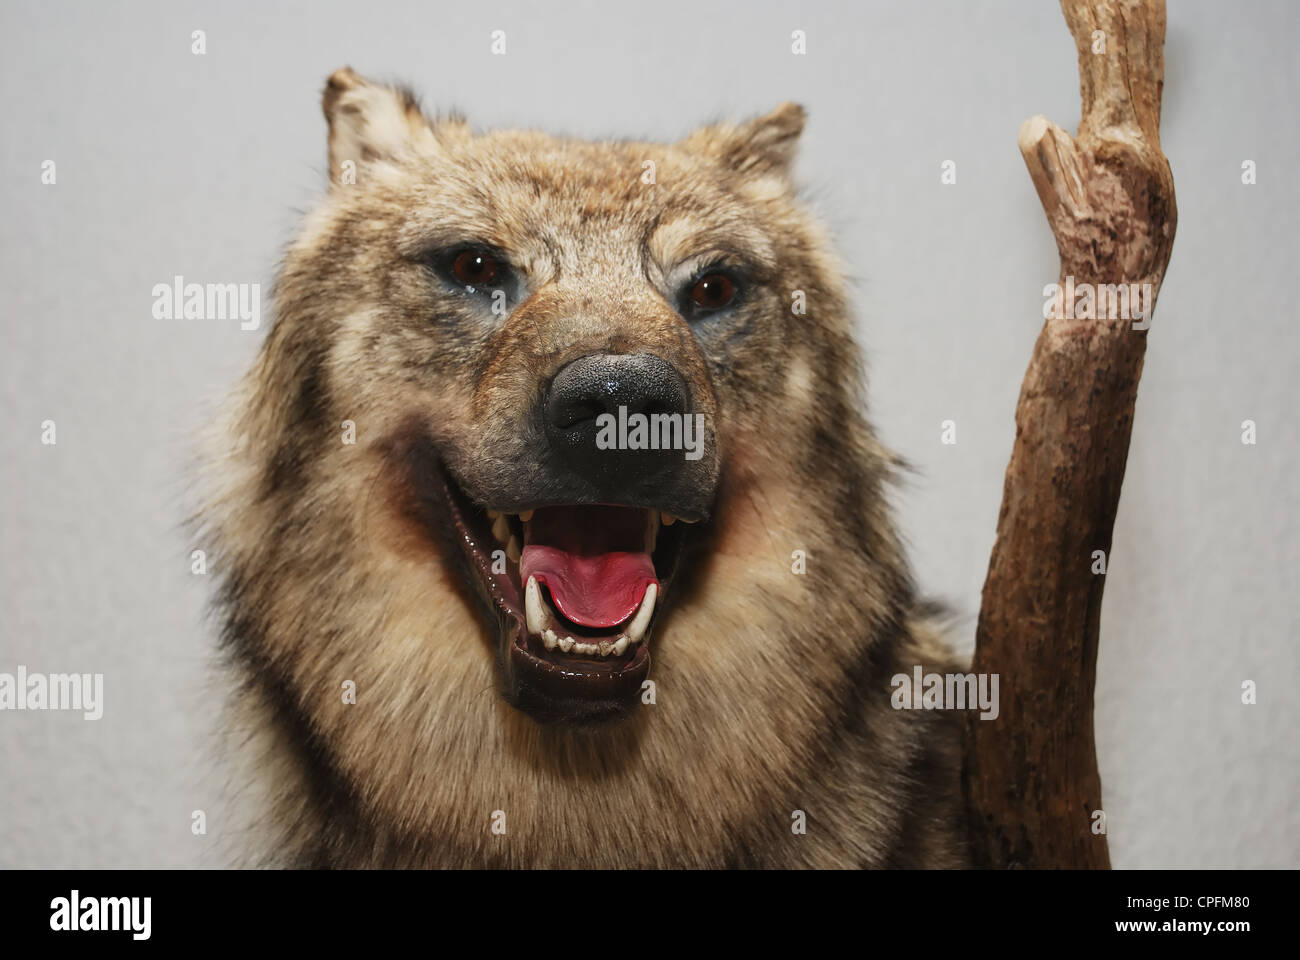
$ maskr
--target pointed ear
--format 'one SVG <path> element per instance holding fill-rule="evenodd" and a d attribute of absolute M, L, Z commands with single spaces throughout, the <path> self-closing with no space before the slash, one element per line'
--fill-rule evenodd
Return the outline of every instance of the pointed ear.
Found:
<path fill-rule="evenodd" d="M 351 161 L 354 172 L 362 163 L 378 160 L 391 160 L 413 152 L 438 148 L 433 125 L 424 115 L 414 95 L 407 89 L 376 84 L 357 74 L 350 67 L 344 67 L 328 77 L 321 103 L 329 126 L 329 161 L 331 182 L 338 183 L 345 163 Z"/>
<path fill-rule="evenodd" d="M 806 116 L 804 109 L 796 103 L 786 102 L 767 114 L 739 125 L 717 124 L 701 128 L 681 142 L 681 146 L 710 157 L 740 173 L 774 173 L 788 177 L 795 153 L 798 139 L 804 128 Z"/>

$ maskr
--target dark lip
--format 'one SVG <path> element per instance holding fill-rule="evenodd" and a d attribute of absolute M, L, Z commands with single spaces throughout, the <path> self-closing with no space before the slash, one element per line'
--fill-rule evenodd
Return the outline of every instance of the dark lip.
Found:
<path fill-rule="evenodd" d="M 646 640 L 637 645 L 636 651 L 629 662 L 617 671 L 584 670 L 579 668 L 580 660 L 573 665 L 541 659 L 528 651 L 526 633 L 522 629 L 515 632 L 510 644 L 511 664 L 517 676 L 535 690 L 555 696 L 594 701 L 625 701 L 638 693 L 648 674 L 651 658 L 648 648 L 649 639 L 654 634 L 648 631 Z"/>
<path fill-rule="evenodd" d="M 677 524 L 676 543 L 668 550 L 669 569 L 659 570 L 660 596 L 645 638 L 627 663 L 616 669 L 575 658 L 572 662 L 547 660 L 530 651 L 520 590 L 509 573 L 493 573 L 489 550 L 484 549 L 482 537 L 476 533 L 469 513 L 477 509 L 442 463 L 438 471 L 456 540 L 494 610 L 506 616 L 503 659 L 508 697 L 541 719 L 564 718 L 576 712 L 584 720 L 603 720 L 625 715 L 636 703 L 652 662 L 649 647 L 682 550 L 683 529 Z M 565 709 L 565 703 L 575 705 L 573 710 Z"/>

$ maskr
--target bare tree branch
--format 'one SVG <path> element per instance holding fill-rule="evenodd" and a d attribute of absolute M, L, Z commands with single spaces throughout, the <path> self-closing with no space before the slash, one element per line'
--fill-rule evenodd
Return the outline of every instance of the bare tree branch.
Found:
<path fill-rule="evenodd" d="M 1096 550 L 1108 561 L 1150 319 L 1172 249 L 1177 216 L 1172 175 L 1159 143 L 1165 16 L 1164 0 L 1061 0 L 1065 19 L 1076 41 L 1083 112 L 1077 139 L 1039 115 L 1023 124 L 1018 143 L 1059 247 L 1062 318 L 1047 319 L 1036 342 L 1017 406 L 1016 433 L 978 625 L 974 671 L 1000 674 L 1000 716 L 983 722 L 975 712 L 967 720 L 963 780 L 975 865 L 1109 868 L 1105 833 L 1094 833 L 1095 812 L 1103 810 L 1093 731 L 1093 694 L 1104 575 L 1094 573 Z"/>

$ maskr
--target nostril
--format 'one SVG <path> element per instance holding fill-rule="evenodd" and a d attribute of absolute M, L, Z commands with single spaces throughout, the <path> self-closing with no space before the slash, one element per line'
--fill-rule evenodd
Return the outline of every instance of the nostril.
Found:
<path fill-rule="evenodd" d="M 606 405 L 598 398 L 586 397 L 576 397 L 552 393 L 552 401 L 548 406 L 549 420 L 554 427 L 565 430 L 589 420 L 594 421 L 598 416 L 606 411 Z"/>

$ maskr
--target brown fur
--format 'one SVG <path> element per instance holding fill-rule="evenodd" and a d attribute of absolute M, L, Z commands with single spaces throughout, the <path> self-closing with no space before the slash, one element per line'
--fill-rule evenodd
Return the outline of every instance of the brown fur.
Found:
<path fill-rule="evenodd" d="M 218 437 L 206 514 L 224 580 L 225 638 L 238 679 L 231 723 L 252 769 L 271 786 L 264 862 L 327 866 L 957 866 L 957 726 L 951 714 L 892 710 L 889 677 L 919 664 L 946 671 L 952 657 L 922 621 L 885 498 L 893 463 L 861 415 L 860 374 L 840 265 L 823 231 L 797 202 L 788 171 L 804 112 L 792 104 L 745 125 L 706 127 L 678 144 L 590 143 L 516 130 L 473 135 L 461 120 L 426 121 L 412 98 L 340 70 L 326 88 L 332 189 L 288 251 L 275 291 L 275 323 Z M 714 446 L 704 465 L 710 520 L 690 529 L 689 562 L 650 639 L 656 699 L 624 721 L 591 729 L 541 725 L 500 696 L 495 623 L 433 531 L 407 509 L 420 495 L 410 444 L 427 441 L 478 504 L 506 510 L 537 470 L 523 414 L 542 377 L 591 350 L 654 352 L 682 370 L 711 426 Z M 433 243 L 470 238 L 512 252 L 529 290 L 503 321 L 484 324 L 438 288 L 419 256 Z M 717 253 L 741 255 L 752 270 L 751 298 L 719 329 L 697 332 L 673 309 L 664 286 L 683 261 Z M 807 575 L 791 573 L 794 550 L 807 551 Z M 357 444 L 341 443 L 341 421 L 356 422 Z M 794 810 L 807 812 L 807 835 L 791 833 Z M 792 291 L 807 293 L 806 315 L 791 313 Z M 342 703 L 343 681 L 356 681 L 357 704 Z M 338 182 L 346 160 L 356 163 L 356 184 Z M 490 831 L 492 812 L 505 811 L 506 834 Z M 655 161 L 655 184 L 642 183 L 643 161 Z"/>

